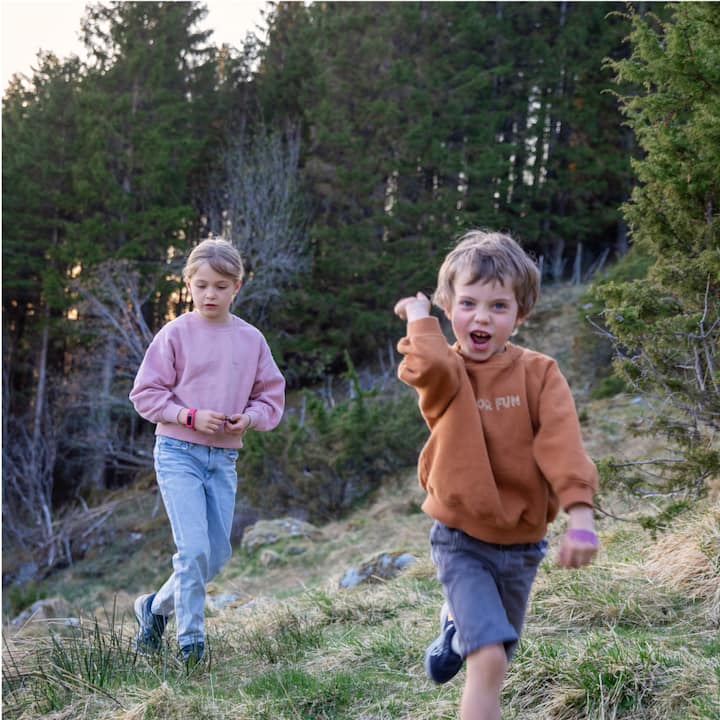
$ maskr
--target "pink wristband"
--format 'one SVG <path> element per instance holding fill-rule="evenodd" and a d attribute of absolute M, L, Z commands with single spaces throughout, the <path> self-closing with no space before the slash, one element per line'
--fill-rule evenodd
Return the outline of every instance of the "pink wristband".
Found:
<path fill-rule="evenodd" d="M 569 539 L 587 543 L 594 546 L 598 546 L 598 537 L 593 531 L 582 529 L 569 529 L 566 533 Z"/>

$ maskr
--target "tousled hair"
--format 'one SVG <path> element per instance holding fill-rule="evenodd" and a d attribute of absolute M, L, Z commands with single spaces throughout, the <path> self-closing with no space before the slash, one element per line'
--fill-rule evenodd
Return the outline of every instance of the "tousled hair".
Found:
<path fill-rule="evenodd" d="M 242 281 L 244 274 L 244 266 L 239 252 L 230 242 L 222 238 L 208 238 L 199 243 L 190 253 L 183 270 L 183 280 L 188 283 L 202 263 L 208 263 L 214 272 L 231 278 L 235 281 Z"/>
<path fill-rule="evenodd" d="M 459 279 L 463 283 L 472 284 L 478 281 L 488 282 L 511 283 L 518 305 L 518 315 L 522 318 L 527 317 L 536 303 L 539 293 L 540 280 L 539 272 L 535 263 L 512 237 L 503 233 L 475 229 L 464 234 L 456 245 L 447 255 L 439 271 L 437 288 L 433 296 L 433 302 L 444 310 L 450 308 L 454 295 L 454 288 Z"/>

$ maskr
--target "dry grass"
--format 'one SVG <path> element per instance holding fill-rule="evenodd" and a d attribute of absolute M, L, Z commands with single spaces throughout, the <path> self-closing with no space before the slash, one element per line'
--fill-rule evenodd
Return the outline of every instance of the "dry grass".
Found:
<path fill-rule="evenodd" d="M 101 692 L 78 683 L 62 708 L 44 709 L 26 693 L 26 709 L 7 715 L 15 720 L 334 720 L 455 720 L 464 674 L 441 688 L 430 684 L 422 669 L 422 652 L 436 632 L 441 593 L 429 555 L 427 538 L 431 521 L 417 510 L 422 498 L 412 469 L 389 480 L 371 505 L 323 528 L 323 540 L 307 544 L 304 554 L 283 557 L 281 565 L 265 568 L 239 550 L 213 585 L 213 592 L 234 592 L 239 601 L 207 616 L 210 661 L 189 675 L 167 658 L 137 660 L 132 680 L 120 678 Z M 552 550 L 538 576 L 522 642 L 505 686 L 503 720 L 720 720 L 720 506 L 716 498 L 684 514 L 655 539 L 635 524 L 604 517 L 598 520 L 603 549 L 595 565 L 578 572 L 555 568 Z M 640 456 L 662 449 L 655 438 L 631 436 L 643 408 L 626 396 L 585 404 L 584 435 L 591 455 Z M 567 288 L 556 294 L 547 293 L 533 323 L 523 329 L 530 343 L 550 354 L 568 346 L 578 289 Z M 123 642 L 129 642 L 133 631 L 132 598 L 146 589 L 147 577 L 134 577 L 115 559 L 112 577 L 96 579 L 90 594 L 81 562 L 66 576 L 85 593 L 110 605 L 115 596 L 119 613 L 124 613 Z M 377 553 L 397 550 L 414 553 L 419 560 L 395 580 L 341 591 L 337 582 L 346 569 Z M 52 660 L 48 638 L 7 638 L 18 666 L 14 681 L 39 658 Z M 130 564 L 169 570 L 166 541 L 158 534 L 146 557 L 133 555 Z M 603 500 L 609 510 L 628 519 L 648 510 L 625 497 L 606 495 Z M 562 522 L 550 529 L 551 545 L 556 546 Z M 5 651 L 3 661 L 7 680 L 12 674 Z"/>
<path fill-rule="evenodd" d="M 720 629 L 720 503 L 713 502 L 705 511 L 687 518 L 670 531 L 660 536 L 655 544 L 649 548 L 643 571 L 650 580 L 682 594 L 689 599 L 701 603 L 708 621 Z"/>
<path fill-rule="evenodd" d="M 159 664 L 148 663 L 138 683 L 122 683 L 110 690 L 112 699 L 99 693 L 77 691 L 77 697 L 62 712 L 18 715 L 22 720 L 450 720 L 456 718 L 463 673 L 448 686 L 434 687 L 423 675 L 422 650 L 435 633 L 441 597 L 427 553 L 397 580 L 342 591 L 331 572 L 325 582 L 286 599 L 273 597 L 270 591 L 243 607 L 229 607 L 208 618 L 212 662 L 189 677 L 175 669 L 164 674 Z M 603 555 L 593 567 L 581 571 L 558 570 L 550 559 L 542 567 L 528 617 L 525 636 L 504 689 L 504 720 L 718 720 L 720 709 L 720 646 L 707 610 L 717 588 L 717 506 L 701 504 L 654 544 L 646 531 L 608 522 L 602 531 Z M 389 514 L 368 512 L 347 521 L 394 547 Z M 339 525 L 331 543 L 342 545 L 339 556 L 352 559 Z M 409 490 L 400 486 L 395 489 L 399 503 Z M 383 497 L 383 508 L 392 505 L 391 493 Z M 357 548 L 357 557 L 365 556 L 366 547 Z"/>

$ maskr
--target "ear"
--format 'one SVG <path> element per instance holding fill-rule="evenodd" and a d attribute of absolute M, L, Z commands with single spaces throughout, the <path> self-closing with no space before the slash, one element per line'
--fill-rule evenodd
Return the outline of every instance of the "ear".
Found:
<path fill-rule="evenodd" d="M 444 313 L 448 320 L 452 321 L 452 317 L 451 308 L 450 306 L 446 306 L 444 309 Z"/>
<path fill-rule="evenodd" d="M 235 294 L 239 291 L 242 286 L 243 282 L 241 278 L 240 280 L 236 281 L 233 294 Z"/>

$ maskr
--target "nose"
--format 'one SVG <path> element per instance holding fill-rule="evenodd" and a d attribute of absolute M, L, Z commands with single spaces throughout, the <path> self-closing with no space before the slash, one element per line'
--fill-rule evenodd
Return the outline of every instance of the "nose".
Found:
<path fill-rule="evenodd" d="M 488 309 L 484 304 L 478 303 L 475 307 L 475 319 L 477 322 L 485 324 L 485 323 L 489 322 L 490 316 Z"/>

